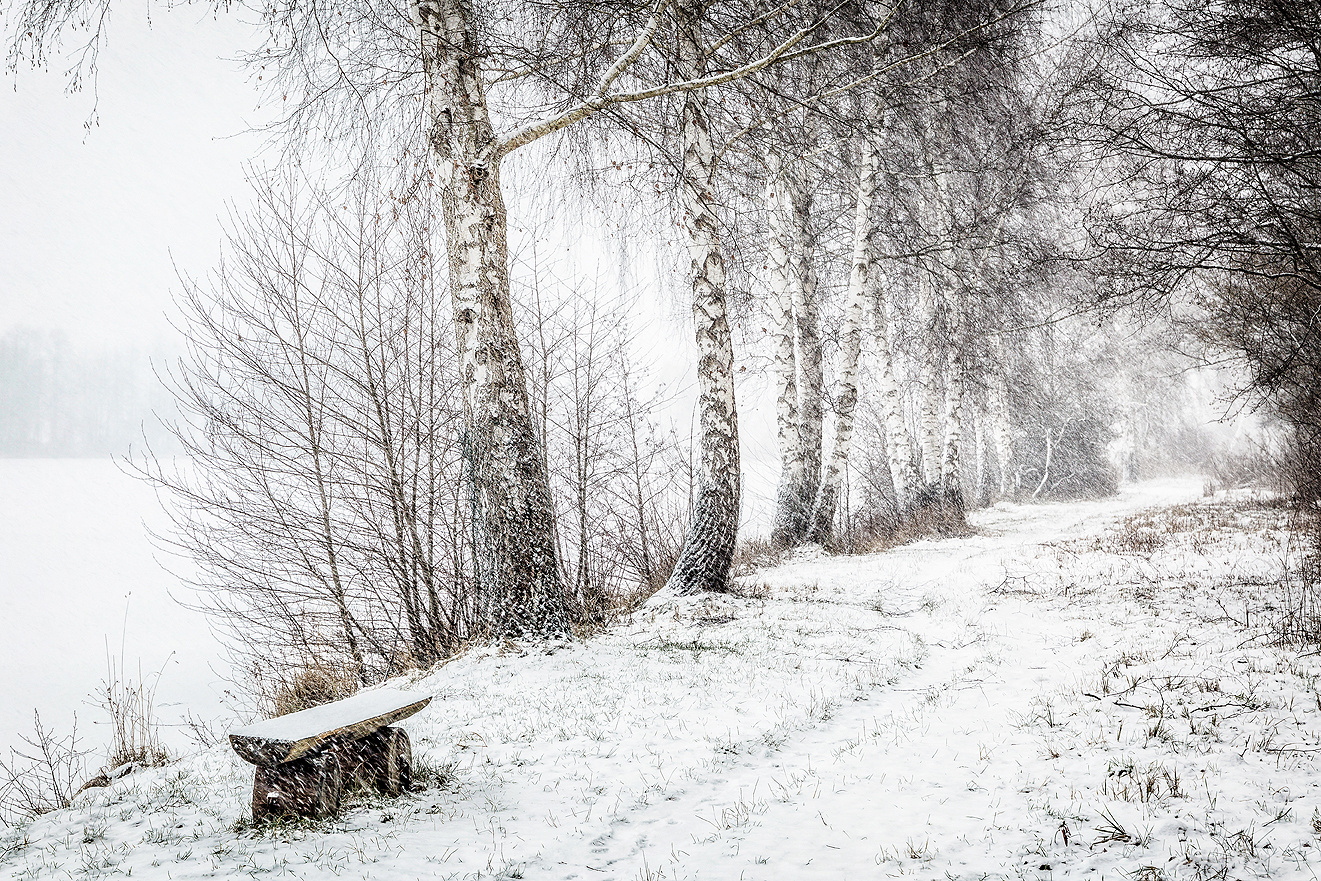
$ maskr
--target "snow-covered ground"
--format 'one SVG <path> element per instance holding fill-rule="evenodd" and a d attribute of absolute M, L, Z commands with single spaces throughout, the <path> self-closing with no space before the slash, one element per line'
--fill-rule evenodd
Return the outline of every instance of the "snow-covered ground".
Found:
<path fill-rule="evenodd" d="M 151 879 L 271 875 L 313 878 L 781 879 L 911 876 L 926 878 L 1314 878 L 1317 859 L 1321 659 L 1271 644 L 1259 628 L 1279 601 L 1273 585 L 1292 547 L 1284 512 L 1266 505 L 1201 504 L 1199 482 L 1141 485 L 1112 500 L 1072 505 L 998 506 L 976 517 L 977 534 L 853 558 L 808 555 L 742 580 L 740 594 L 665 602 L 583 643 L 476 647 L 438 669 L 391 684 L 437 695 L 427 710 L 404 722 L 429 788 L 391 802 L 361 795 L 338 821 L 256 830 L 246 820 L 252 772 L 224 746 L 80 795 L 77 805 L 0 836 L 0 872 L 19 879 L 131 875 Z"/>

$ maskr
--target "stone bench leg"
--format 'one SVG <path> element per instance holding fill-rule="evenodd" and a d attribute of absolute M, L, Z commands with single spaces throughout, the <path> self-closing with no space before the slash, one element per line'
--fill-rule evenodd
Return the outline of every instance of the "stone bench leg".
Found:
<path fill-rule="evenodd" d="M 400 728 L 385 727 L 362 739 L 346 744 L 339 748 L 346 771 L 345 777 L 350 783 L 369 788 L 383 795 L 393 797 L 408 791 L 411 784 L 411 745 L 406 732 Z"/>
<path fill-rule="evenodd" d="M 258 766 L 255 774 L 252 805 L 254 822 L 261 822 L 280 817 L 318 819 L 334 816 L 340 807 L 344 779 L 340 756 L 330 751 L 274 766 Z"/>
<path fill-rule="evenodd" d="M 398 728 L 385 727 L 359 740 L 335 745 L 313 755 L 274 766 L 258 766 L 255 774 L 252 805 L 254 822 L 260 822 L 279 817 L 322 819 L 338 814 L 344 789 L 349 786 L 360 785 L 386 796 L 394 797 L 408 791 L 411 785 L 411 745 L 406 732 Z"/>

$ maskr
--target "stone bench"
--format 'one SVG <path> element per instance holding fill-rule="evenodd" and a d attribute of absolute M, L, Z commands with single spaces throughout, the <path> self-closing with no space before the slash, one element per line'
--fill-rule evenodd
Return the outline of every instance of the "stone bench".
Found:
<path fill-rule="evenodd" d="M 337 814 L 344 789 L 357 783 L 391 797 L 406 791 L 411 783 L 411 747 L 406 732 L 390 725 L 412 715 L 428 705 L 432 697 L 393 689 L 375 689 L 338 701 L 240 727 L 230 732 L 230 742 L 237 755 L 256 766 L 252 805 L 254 822 L 279 817 L 325 818 Z"/>

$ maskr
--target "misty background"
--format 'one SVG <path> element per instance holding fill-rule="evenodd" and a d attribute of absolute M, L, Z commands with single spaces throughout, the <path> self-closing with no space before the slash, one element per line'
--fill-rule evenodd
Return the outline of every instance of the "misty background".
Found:
<path fill-rule="evenodd" d="M 0 751 L 31 730 L 34 708 L 46 724 L 66 731 L 76 714 L 89 746 L 105 741 L 90 694 L 107 674 L 107 660 L 160 681 L 159 707 L 166 726 L 176 726 L 185 714 L 223 714 L 220 652 L 203 617 L 179 606 L 178 581 L 159 561 L 146 531 L 165 524 L 153 490 L 123 473 L 115 460 L 148 441 L 164 456 L 174 449 L 154 414 L 170 415 L 171 399 L 156 376 L 181 350 L 170 316 L 178 272 L 204 273 L 218 257 L 222 222 L 263 139 L 250 131 L 264 119 L 246 74 L 222 56 L 247 28 L 232 15 L 217 20 L 192 8 L 148 17 L 142 5 L 115 9 L 95 88 L 68 94 L 64 68 L 8 74 L 0 98 L 5 134 L 0 140 L 0 542 L 0 617 L 5 623 L 0 662 L 8 673 L 0 698 Z"/>

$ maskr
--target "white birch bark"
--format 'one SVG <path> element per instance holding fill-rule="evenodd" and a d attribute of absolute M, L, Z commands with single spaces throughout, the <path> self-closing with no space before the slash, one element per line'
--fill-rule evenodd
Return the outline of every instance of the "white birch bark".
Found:
<path fill-rule="evenodd" d="M 835 435 L 831 454 L 825 466 L 814 501 L 808 540 L 825 545 L 833 538 L 833 528 L 843 479 L 849 458 L 858 393 L 858 366 L 867 301 L 872 292 L 870 275 L 873 263 L 871 245 L 875 232 L 872 209 L 879 163 L 879 150 L 865 137 L 861 145 L 858 183 L 856 193 L 851 268 L 842 320 L 835 400 Z"/>
<path fill-rule="evenodd" d="M 499 155 L 484 92 L 471 9 L 463 0 L 428 0 L 413 7 L 420 29 L 431 127 L 430 144 L 445 226 L 465 417 L 465 459 L 473 523 L 474 564 L 478 593 L 498 634 L 561 631 L 567 627 L 567 606 L 557 561 L 549 483 L 532 417 L 510 300 L 505 207 L 499 181 Z"/>
<path fill-rule="evenodd" d="M 776 506 L 771 535 L 772 542 L 783 547 L 795 546 L 806 530 L 808 512 L 804 508 L 801 489 L 805 473 L 800 432 L 794 314 L 793 209 L 782 163 L 778 155 L 772 152 L 768 158 L 768 177 L 764 201 L 768 217 L 768 285 L 771 295 L 773 368 L 776 382 L 777 437 L 781 463 Z"/>
<path fill-rule="evenodd" d="M 686 93 L 681 115 L 682 178 L 680 183 L 692 269 L 694 331 L 698 345 L 699 419 L 701 429 L 697 502 L 679 559 L 665 587 L 666 594 L 726 590 L 737 532 L 740 495 L 740 465 L 733 374 L 733 346 L 726 308 L 725 267 L 712 194 L 717 164 L 704 97 L 696 91 Z M 706 68 L 700 4 L 680 3 L 676 8 L 681 74 L 691 79 L 702 76 Z"/>
<path fill-rule="evenodd" d="M 875 335 L 878 366 L 876 383 L 885 422 L 888 461 L 898 509 L 901 519 L 906 518 L 920 489 L 920 476 L 915 459 L 914 445 L 904 410 L 903 396 L 895 374 L 893 352 L 893 329 L 878 269 L 875 265 L 871 274 L 875 282 Z"/>
<path fill-rule="evenodd" d="M 963 442 L 963 423 L 966 377 L 966 322 L 963 291 L 956 287 L 946 299 L 948 342 L 944 440 L 941 459 L 940 485 L 942 502 L 963 509 L 963 502 L 960 475 L 960 460 Z"/>
<path fill-rule="evenodd" d="M 1012 423 L 1009 412 L 1009 399 L 1008 388 L 1004 373 L 1004 366 L 1002 362 L 994 366 L 991 372 L 988 405 L 996 460 L 999 473 L 998 494 L 1000 498 L 1013 498 L 1017 493 L 1016 465 L 1014 459 Z"/>
<path fill-rule="evenodd" d="M 938 296 L 935 283 L 924 269 L 919 269 L 919 306 L 923 330 L 923 338 L 919 350 L 918 365 L 919 391 L 918 400 L 919 438 L 921 457 L 922 477 L 926 488 L 936 490 L 940 484 L 942 439 L 938 403 L 943 398 L 938 349 L 936 343 Z"/>
<path fill-rule="evenodd" d="M 976 421 L 974 433 L 975 453 L 974 488 L 974 507 L 983 507 L 986 503 L 986 466 L 987 462 L 986 449 L 986 439 L 985 412 L 978 414 Z"/>
<path fill-rule="evenodd" d="M 948 354 L 957 347 L 953 339 L 946 338 L 947 352 L 942 353 L 940 345 L 942 312 L 947 321 L 945 331 L 954 319 L 944 292 L 943 265 L 936 261 L 931 267 L 921 267 L 921 310 L 925 326 L 925 343 L 920 367 L 922 395 L 921 408 L 921 434 L 923 474 L 928 489 L 943 501 L 946 488 L 947 455 L 952 451 L 947 443 L 951 403 L 961 397 L 957 388 L 952 388 L 960 378 L 951 371 L 947 377 L 949 386 L 942 390 L 941 371 L 953 366 L 958 353 Z M 943 166 L 943 150 L 937 147 L 929 165 L 932 193 L 922 199 L 925 228 L 950 241 L 950 204 L 947 171 Z M 942 139 L 935 119 L 948 118 L 941 114 L 926 121 L 932 141 L 938 145 Z M 944 403 L 944 420 L 938 414 L 940 403 Z"/>
<path fill-rule="evenodd" d="M 792 190 L 794 247 L 793 254 L 796 283 L 794 287 L 794 308 L 797 333 L 800 372 L 799 397 L 800 442 L 803 461 L 803 472 L 799 492 L 804 513 L 810 512 L 821 477 L 823 447 L 824 391 L 823 353 L 819 327 L 818 280 L 815 263 L 815 237 L 811 229 L 812 195 L 806 164 L 800 163 L 793 176 L 794 186 Z M 797 538 L 800 542 L 805 536 L 801 534 Z"/>

